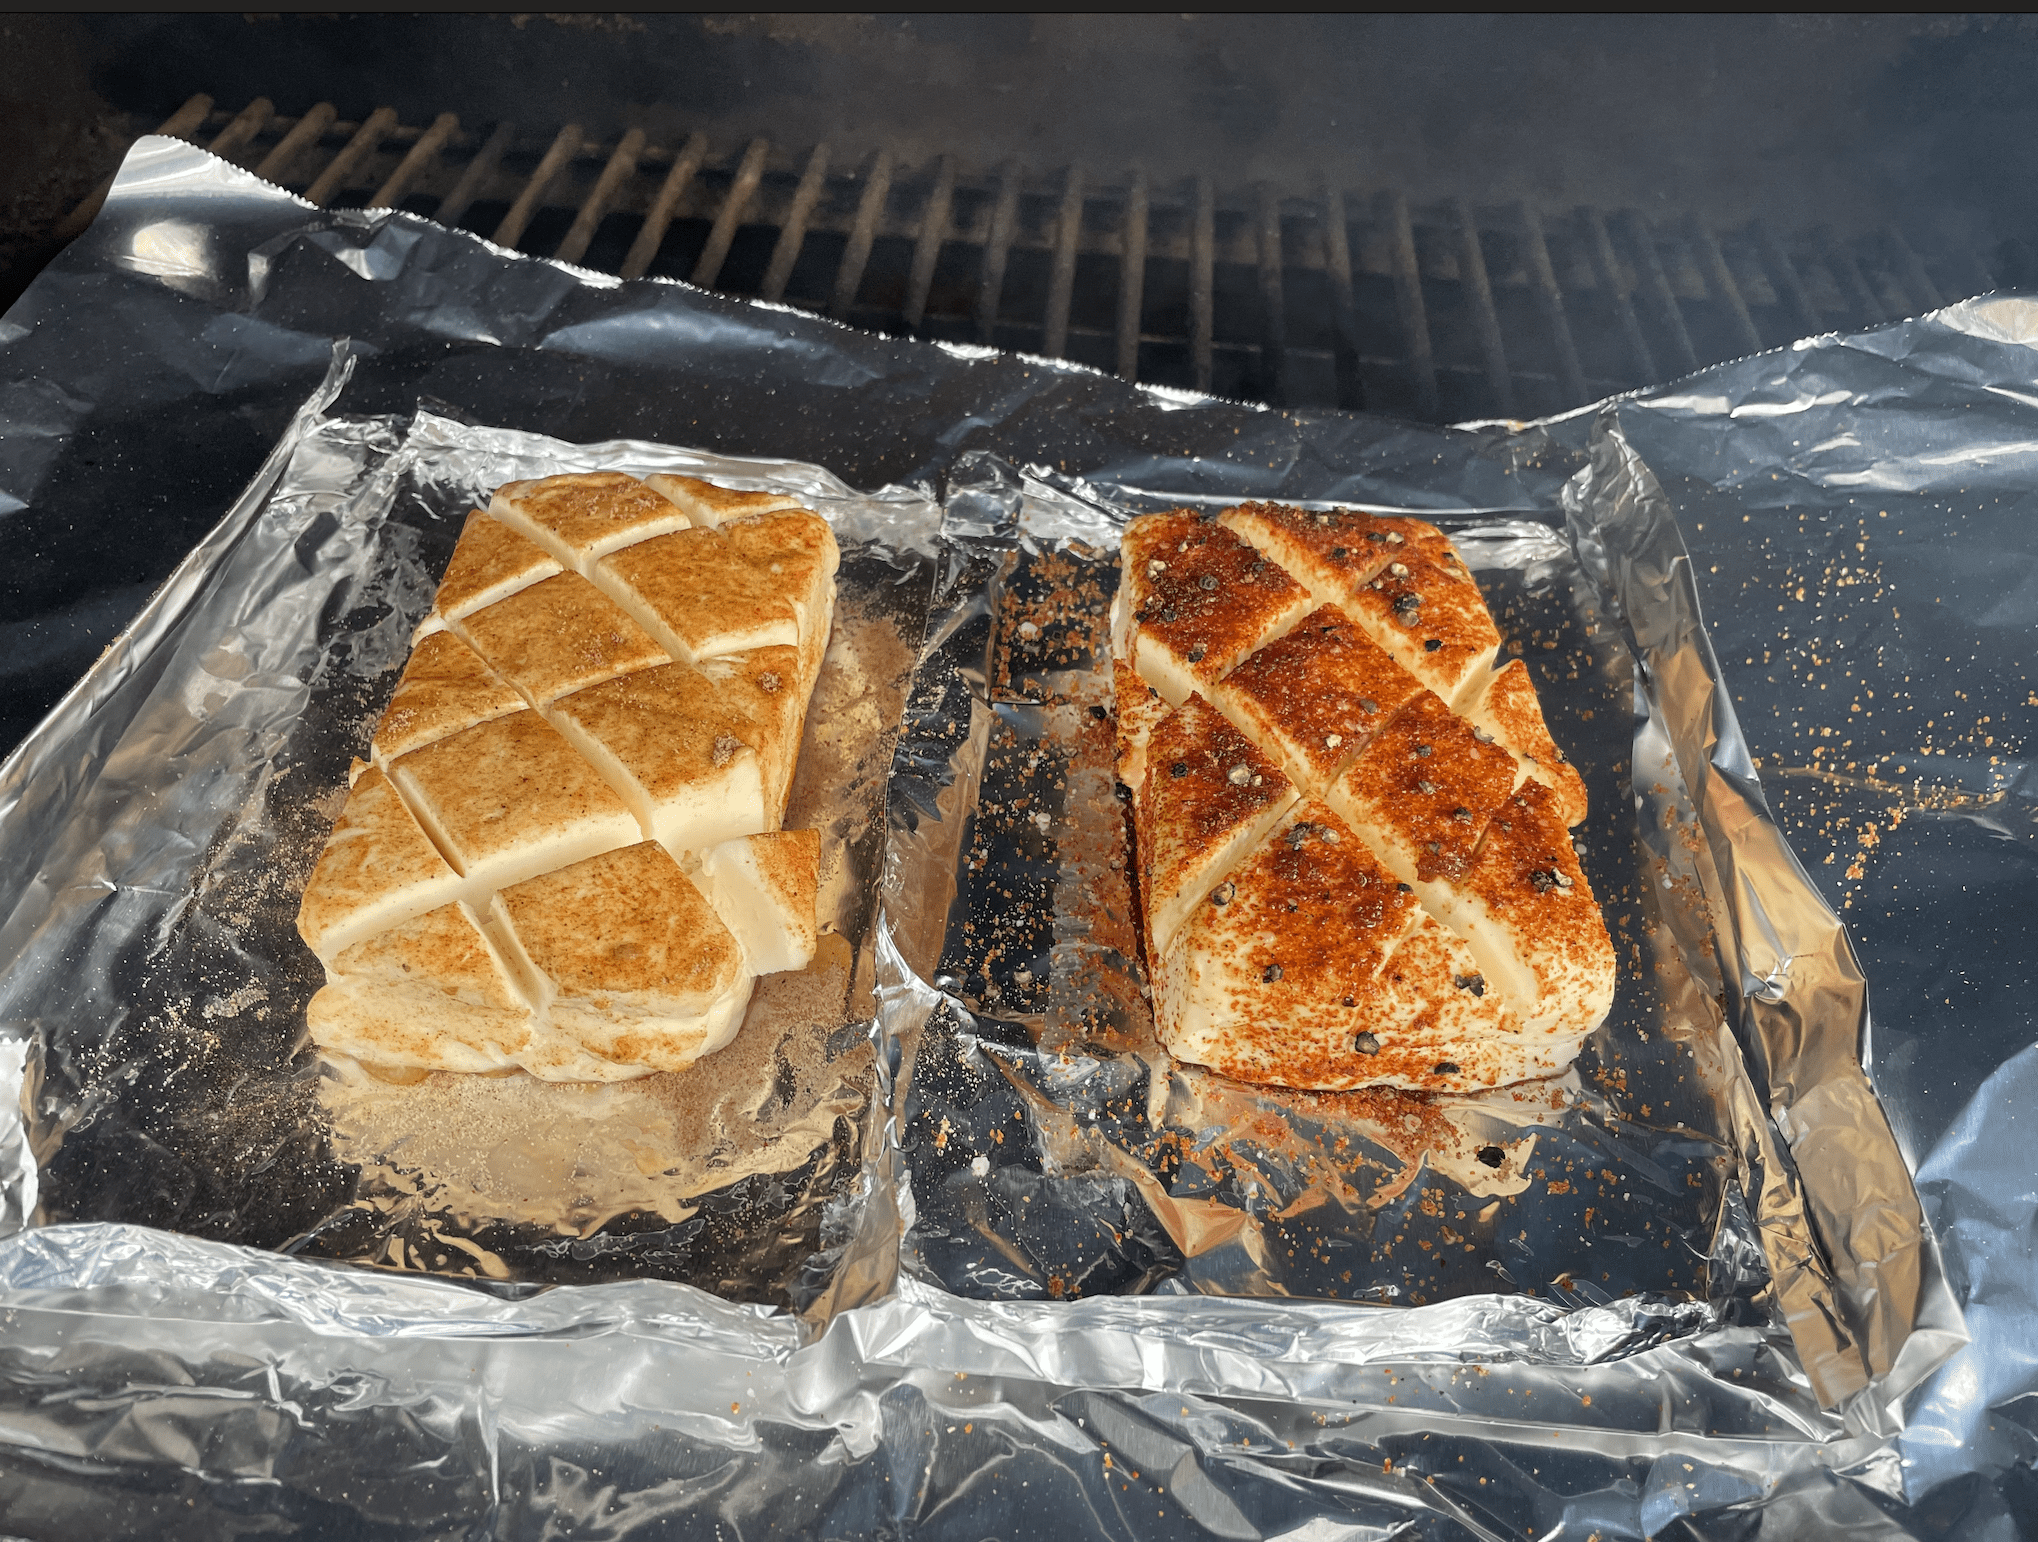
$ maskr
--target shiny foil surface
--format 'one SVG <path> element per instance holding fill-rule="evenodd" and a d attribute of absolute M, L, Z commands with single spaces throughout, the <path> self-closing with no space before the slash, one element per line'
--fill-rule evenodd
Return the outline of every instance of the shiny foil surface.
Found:
<path fill-rule="evenodd" d="M 872 922 L 891 739 L 922 629 L 936 512 L 923 491 L 906 487 L 861 498 L 817 468 L 701 455 L 633 441 L 578 446 L 418 413 L 408 422 L 333 414 L 354 359 L 342 346 L 331 375 L 279 445 L 280 458 L 217 531 L 221 555 L 150 651 L 159 664 L 108 760 L 43 853 L 33 906 L 16 909 L 18 948 L 0 985 L 0 1014 L 30 1026 L 23 1111 L 38 1165 L 38 1219 L 143 1223 L 303 1255 L 507 1284 L 582 1283 L 620 1276 L 685 1280 L 731 1298 L 806 1308 L 829 1290 L 860 1206 L 859 1187 L 883 1101 L 874 1046 Z M 824 835 L 818 908 L 824 941 L 812 966 L 761 983 L 735 1043 L 705 1070 L 598 1086 L 440 1073 L 393 1085 L 343 1057 L 303 1053 L 306 1004 L 325 976 L 295 932 L 297 902 L 428 608 L 465 516 L 503 483 L 569 471 L 670 471 L 794 493 L 832 522 L 842 548 L 833 635 L 812 700 L 787 820 Z"/>
<path fill-rule="evenodd" d="M 1658 686 L 1662 660 L 1638 673 L 1623 615 L 1673 609 L 1674 598 L 1606 565 L 1596 523 L 1578 532 L 1596 583 L 1556 524 L 1429 511 L 1458 544 L 1514 654 L 1528 658 L 1553 732 L 1586 779 L 1594 813 L 1574 835 L 1624 966 L 1615 1010 L 1566 1074 L 1474 1095 L 1304 1094 L 1250 1087 L 1172 1060 L 1155 1040 L 1128 879 L 1134 860 L 1115 783 L 1106 615 L 1116 583 L 1115 535 L 1126 512 L 1171 501 L 965 462 L 950 479 L 952 579 L 936 602 L 943 648 L 922 670 L 953 685 L 901 758 L 906 775 L 945 740 L 962 794 L 948 819 L 918 819 L 893 853 L 947 871 L 947 926 L 912 943 L 945 995 L 911 1058 L 902 1126 L 916 1218 L 906 1256 L 922 1277 L 969 1295 L 1047 1299 L 1109 1291 L 1276 1295 L 1408 1305 L 1507 1288 L 1575 1304 L 1641 1296 L 1747 1316 L 1774 1306 L 1791 1325 L 1821 1400 L 1837 1405 L 1887 1374 L 1920 1318 L 1951 1324 L 1900 1153 L 1865 1117 L 1851 1141 L 1853 1183 L 1876 1194 L 1878 1291 L 1843 1301 L 1792 1170 L 1725 1022 L 1719 964 L 1736 940 L 1714 934 L 1702 814 L 1669 752 L 1694 708 Z M 1804 968 L 1783 1008 L 1846 1059 L 1860 1031 L 1859 979 L 1844 958 L 1827 979 Z M 1617 505 L 1609 528 L 1647 546 L 1665 574 L 1675 525 L 1648 526 Z M 1780 850 L 1771 910 L 1794 901 L 1839 930 Z M 1894 1342 L 1870 1343 L 1848 1307 L 1896 1320 Z M 1593 485 L 1567 487 L 1582 523 L 1602 506 Z M 1864 1115 L 1881 1120 L 1855 1067 Z M 920 873 L 902 893 L 936 887 Z"/>
<path fill-rule="evenodd" d="M 2032 1010 L 2034 633 L 2037 307 L 1995 296 L 1857 337 L 1818 339 L 1550 423 L 1443 430 L 1178 397 L 1035 360 L 895 341 L 665 283 L 620 284 L 387 212 L 316 211 L 187 145 L 142 140 L 97 222 L 0 323 L 0 527 L 17 614 L 0 690 L 45 705 L 143 598 L 144 609 L 0 770 L 0 1100 L 0 1411 L 0 1510 L 10 1535 L 1327 1537 L 2019 1536 L 2038 1500 L 2038 1169 L 2020 1129 L 2038 1089 Z M 314 785 L 367 730 L 472 489 L 505 465 L 632 465 L 645 453 L 832 492 L 877 626 L 917 654 L 879 792 L 824 776 L 813 807 L 846 825 L 838 925 L 856 958 L 823 1064 L 846 1068 L 784 1132 L 832 1155 L 828 1175 L 764 1158 L 784 1224 L 663 1268 L 713 1199 L 669 1149 L 623 1167 L 648 1111 L 604 1110 L 573 1137 L 598 1181 L 563 1194 L 551 1173 L 496 1174 L 461 1140 L 390 1141 L 386 1088 L 331 1088 L 285 1025 L 294 967 L 268 944 L 296 901 L 285 875 L 332 818 Z M 1594 794 L 1585 858 L 1627 966 L 1613 1020 L 1547 1107 L 1323 1108 L 1212 1085 L 1151 1049 L 1115 920 L 1124 863 L 1093 691 L 1116 532 L 1132 509 L 1257 496 L 1409 509 L 1458 536 Z M 572 1121 L 522 1109 L 541 1162 Z M 727 1110 L 775 1116 L 749 1087 L 727 1087 Z M 320 1220 L 367 1215 L 360 1240 Z"/>

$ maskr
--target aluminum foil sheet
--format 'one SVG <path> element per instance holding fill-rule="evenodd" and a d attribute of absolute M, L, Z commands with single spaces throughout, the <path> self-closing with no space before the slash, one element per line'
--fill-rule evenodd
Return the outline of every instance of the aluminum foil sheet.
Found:
<path fill-rule="evenodd" d="M 38 1161 L 37 1222 L 126 1221 L 292 1253 L 510 1284 L 584 1282 L 621 1276 L 685 1280 L 730 1298 L 799 1306 L 842 1298 L 836 1267 L 852 1257 L 865 1161 L 884 1109 L 872 992 L 874 883 L 892 738 L 923 625 L 936 513 L 924 490 L 899 487 L 860 497 L 816 467 L 699 454 L 633 440 L 580 446 L 419 413 L 409 422 L 348 416 L 334 406 L 354 360 L 342 346 L 331 374 L 203 552 L 182 607 L 161 606 L 128 635 L 132 663 L 109 656 L 7 769 L 23 793 L 4 829 L 53 826 L 32 883 L 0 930 L 0 1021 L 26 1036 L 25 1136 Z M 429 605 L 465 514 L 507 480 L 605 468 L 675 471 L 793 493 L 832 521 L 843 549 L 833 636 L 815 689 L 787 819 L 822 832 L 821 949 L 812 967 L 762 983 L 732 1047 L 699 1069 L 600 1088 L 441 1073 L 399 1086 L 305 1047 L 304 1008 L 324 973 L 295 934 L 296 902 Z M 109 740 L 103 759 L 59 807 L 32 802 L 88 758 L 80 739 Z M 857 1289 L 883 1289 L 889 1266 Z"/>
<path fill-rule="evenodd" d="M 2038 1201 L 2022 1127 L 2038 1088 L 2032 970 L 2033 464 L 2038 307 L 1999 296 L 1857 337 L 1820 339 L 1555 422 L 1448 430 L 1177 397 L 1041 361 L 895 341 L 661 282 L 620 284 L 383 211 L 316 211 L 187 145 L 141 141 L 96 223 L 0 321 L 0 576 L 8 600 L 0 707 L 38 716 L 109 642 L 107 656 L 0 772 L 0 971 L 44 917 L 152 909 L 190 930 L 212 892 L 56 891 L 52 861 L 109 775 L 168 776 L 119 752 L 173 668 L 205 672 L 172 645 L 235 562 L 303 448 L 310 570 L 372 481 L 419 435 L 539 436 L 569 449 L 625 439 L 825 467 L 845 488 L 940 487 L 944 530 L 930 560 L 886 540 L 932 608 L 885 802 L 872 1122 L 798 1315 L 631 1269 L 455 1284 L 428 1253 L 375 1266 L 141 1223 L 154 1215 L 24 1226 L 0 1243 L 0 1528 L 12 1535 L 1095 1537 L 2022 1537 L 2038 1507 Z M 1310 1263 L 1407 1162 L 1377 1120 L 1357 1204 L 1305 1206 L 1296 1259 L 1250 1257 L 1278 1191 L 1317 1172 L 1269 1139 L 1227 1191 L 1136 1178 L 1137 1126 L 1192 1106 L 1142 1059 L 1136 998 L 1110 967 L 1105 846 L 1051 844 L 1019 797 L 1070 799 L 1019 744 L 1082 746 L 1088 601 L 1052 599 L 1051 571 L 1102 577 L 1116 524 L 1143 501 L 1256 496 L 1409 508 L 1476 536 L 1483 574 L 1560 646 L 1530 653 L 1599 758 L 1589 859 L 1609 891 L 1629 887 L 1643 974 L 1572 1104 L 1502 1127 L 1486 1110 L 1441 1109 L 1484 1148 L 1603 1141 L 1616 1178 L 1688 1150 L 1688 1182 L 1604 1202 L 1682 1273 L 1585 1291 L 1583 1197 L 1520 1189 L 1549 1221 L 1527 1259 L 1443 1216 L 1485 1276 Z M 204 1221 L 210 1199 L 135 1180 L 168 1167 L 139 1131 L 87 1173 L 60 1171 L 80 1121 L 46 1154 L 34 1117 L 0 1121 L 0 1229 L 99 1189 Z M 94 860 L 199 872 L 220 831 L 256 835 L 225 738 L 176 769 L 222 790 L 187 829 L 130 799 Z M 377 617 L 356 606 L 287 624 L 362 637 L 358 669 L 229 679 L 247 739 L 298 720 L 316 688 L 368 696 Z M 959 859 L 975 828 L 997 826 L 1008 943 L 946 961 L 949 933 L 973 917 Z M 1061 1011 L 1099 1075 L 1123 1075 L 1116 1124 L 1053 1125 L 1077 1100 L 1048 1031 Z M 937 1145 L 917 1114 L 935 1094 L 1016 1101 L 989 1153 Z M 58 1083 L 13 1009 L 0 1027 L 0 1102 L 33 1109 Z M 407 572 L 430 572 L 426 481 L 343 539 L 416 543 Z M 1005 1198 L 1055 1211 L 1031 1232 L 963 1192 L 995 1175 Z M 208 1131 L 228 1157 L 264 1133 L 225 1096 Z M 309 1193 L 314 1170 L 245 1164 L 249 1190 Z M 175 1106 L 172 1086 L 118 1087 L 105 1108 Z M 1657 1066 L 1693 1078 L 1659 1107 Z M 112 1033 L 85 1071 L 134 1049 Z"/>
<path fill-rule="evenodd" d="M 1527 520 L 1429 513 L 1450 530 L 1517 651 L 1530 657 L 1553 729 L 1587 778 L 1597 813 L 1577 839 L 1626 963 L 1619 1006 L 1579 1065 L 1562 1077 L 1463 1099 L 1379 1091 L 1320 1096 L 1254 1088 L 1172 1061 L 1158 1045 L 1133 930 L 1132 853 L 1115 777 L 1107 614 L 1117 582 L 1116 539 L 1127 511 L 1173 500 L 1023 474 L 980 460 L 950 477 L 952 581 L 936 602 L 953 620 L 927 670 L 949 674 L 951 702 L 909 733 L 955 740 L 953 817 L 918 821 L 893 856 L 947 869 L 947 913 L 913 906 L 913 919 L 945 927 L 915 941 L 916 971 L 948 994 L 911 1061 L 902 1128 L 917 1220 L 908 1255 L 921 1275 L 960 1292 L 1011 1298 L 1159 1290 L 1412 1304 L 1498 1290 L 1538 1291 L 1574 1304 L 1632 1295 L 1725 1305 L 1765 1290 L 1769 1271 L 1742 1268 L 1750 1175 L 1735 1161 L 1719 1059 L 1694 1043 L 1718 1026 L 1688 1005 L 1712 996 L 1655 943 L 1666 905 L 1703 905 L 1695 891 L 1672 892 L 1663 855 L 1636 841 L 1628 783 L 1633 669 L 1617 628 L 1559 530 Z M 901 753 L 924 764 L 927 743 Z"/>

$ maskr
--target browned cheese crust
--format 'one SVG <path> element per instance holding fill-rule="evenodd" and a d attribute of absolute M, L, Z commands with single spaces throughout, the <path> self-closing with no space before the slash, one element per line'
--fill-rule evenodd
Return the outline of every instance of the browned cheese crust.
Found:
<path fill-rule="evenodd" d="M 690 522 L 683 509 L 638 479 L 618 471 L 564 476 L 504 485 L 491 502 L 491 513 L 517 527 L 573 567 L 582 569 L 603 551 L 687 526 Z"/>
<path fill-rule="evenodd" d="M 522 709 L 527 701 L 515 687 L 495 673 L 456 633 L 443 631 L 427 635 L 418 642 L 375 733 L 372 746 L 373 759 L 385 769 L 397 757 L 470 726 Z"/>
<path fill-rule="evenodd" d="M 1437 528 L 1407 517 L 1247 503 L 1211 518 L 1188 509 L 1139 518 L 1126 529 L 1112 633 L 1120 779 L 1132 790 L 1141 902 L 1160 1038 L 1176 1055 L 1244 1079 L 1326 1090 L 1380 1084 L 1446 1090 L 1496 1085 L 1560 1070 L 1612 1005 L 1612 945 L 1565 828 L 1585 814 L 1583 785 L 1550 736 L 1524 665 L 1492 668 L 1502 641 L 1465 561 Z"/>
<path fill-rule="evenodd" d="M 577 573 L 563 573 L 528 587 L 455 623 L 477 653 L 532 701 L 541 705 L 563 695 L 613 677 L 669 662 L 669 655 L 613 601 Z"/>
<path fill-rule="evenodd" d="M 308 1015 L 315 1041 L 391 1072 L 523 1070 L 553 1080 L 612 1080 L 679 1068 L 729 1042 L 758 974 L 806 967 L 817 951 L 818 834 L 781 831 L 809 698 L 827 648 L 839 551 L 828 523 L 783 495 L 733 491 L 698 479 L 601 472 L 507 484 L 466 520 L 436 598 L 301 903 L 298 928 L 328 969 Z M 732 840 L 745 855 L 720 862 L 717 895 L 703 888 L 713 852 Z M 749 941 L 740 940 L 716 905 L 731 906 Z"/>
<path fill-rule="evenodd" d="M 1253 654 L 1214 687 L 1214 699 L 1237 726 L 1274 748 L 1297 780 L 1312 787 L 1327 787 L 1420 689 L 1415 680 L 1337 608 L 1325 606 L 1311 613 L 1296 629 Z"/>
<path fill-rule="evenodd" d="M 1308 591 L 1228 529 L 1194 515 L 1158 515 L 1151 535 L 1126 554 L 1139 568 L 1133 580 L 1131 615 L 1136 639 L 1132 662 L 1144 677 L 1173 702 L 1221 678 L 1249 654 L 1293 625 L 1309 609 Z"/>
<path fill-rule="evenodd" d="M 1204 880 L 1231 867 L 1297 797 L 1293 786 L 1272 758 L 1229 724 L 1199 696 L 1194 696 L 1155 726 L 1147 750 L 1143 795 L 1137 803 L 1137 824 L 1150 953 L 1164 952 L 1181 918 L 1210 885 Z"/>
<path fill-rule="evenodd" d="M 469 514 L 435 599 L 433 617 L 441 621 L 458 618 L 484 605 L 491 604 L 528 585 L 559 573 L 563 569 L 558 559 L 478 509 Z"/>

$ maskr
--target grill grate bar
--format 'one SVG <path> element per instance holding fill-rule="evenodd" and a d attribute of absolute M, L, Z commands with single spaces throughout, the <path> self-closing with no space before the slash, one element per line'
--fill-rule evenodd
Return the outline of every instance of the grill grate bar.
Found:
<path fill-rule="evenodd" d="M 1334 362 L 1336 401 L 1341 408 L 1356 409 L 1364 406 L 1363 389 L 1357 369 L 1361 342 L 1350 249 L 1349 226 L 1343 195 L 1335 184 L 1326 179 L 1323 188 L 1324 216 L 1322 231 L 1324 264 L 1330 281 L 1333 323 L 1338 341 Z"/>
<path fill-rule="evenodd" d="M 335 120 L 337 113 L 332 103 L 322 102 L 317 104 L 293 124 L 269 153 L 254 169 L 257 176 L 272 181 L 282 181 L 307 149 L 320 139 Z"/>
<path fill-rule="evenodd" d="M 1438 375 L 1429 328 L 1411 216 L 1405 197 L 1397 191 L 1386 195 L 1387 214 L 1391 232 L 1393 271 L 1397 305 L 1415 384 L 1419 412 L 1431 419 L 1441 415 Z"/>
<path fill-rule="evenodd" d="M 1680 308 L 1669 285 L 1653 230 L 1638 210 L 1624 210 L 1619 217 L 1631 248 L 1639 256 L 1636 265 L 1638 277 L 1670 339 L 1673 368 L 1678 376 L 1693 373 L 1698 367 L 1696 354 Z"/>
<path fill-rule="evenodd" d="M 1070 312 L 1073 300 L 1076 259 L 1084 212 L 1084 170 L 1078 162 L 1070 166 L 1066 174 L 1062 201 L 1058 213 L 1044 329 L 1044 351 L 1052 358 L 1066 354 Z"/>
<path fill-rule="evenodd" d="M 950 230 L 956 174 L 954 157 L 944 154 L 938 160 L 935 181 L 915 236 L 914 253 L 903 314 L 908 330 L 917 330 L 923 323 L 939 256 Z"/>
<path fill-rule="evenodd" d="M 743 215 L 761 182 L 765 161 L 769 151 L 769 142 L 760 136 L 750 142 L 712 226 L 705 246 L 690 277 L 690 282 L 702 288 L 712 288 L 725 260 Z"/>
<path fill-rule="evenodd" d="M 514 125 L 507 121 L 498 125 L 434 213 L 442 223 L 456 224 L 465 215 L 483 188 L 494 175 L 514 136 Z"/>
<path fill-rule="evenodd" d="M 1640 326 L 1639 318 L 1632 303 L 1630 286 L 1625 281 L 1603 217 L 1596 208 L 1582 205 L 1577 216 L 1586 229 L 1588 252 L 1599 286 L 1610 298 L 1638 380 L 1650 381 L 1659 378 L 1652 351 Z"/>
<path fill-rule="evenodd" d="M 1213 181 L 1206 175 L 1195 180 L 1195 210 L 1192 237 L 1190 300 L 1193 377 L 1197 391 L 1209 391 L 1213 380 L 1215 224 L 1215 198 Z"/>
<path fill-rule="evenodd" d="M 1468 289 L 1490 386 L 1500 417 L 1516 416 L 1513 385 L 1477 224 L 1463 199 L 1454 199 L 1451 204 L 1458 235 L 1461 280 Z"/>
<path fill-rule="evenodd" d="M 1700 257 L 1704 275 L 1712 292 L 1723 302 L 1733 321 L 1736 342 L 1743 352 L 1750 354 L 1761 351 L 1762 343 L 1742 295 L 1713 232 L 1694 214 L 1687 223 L 1690 241 Z"/>
<path fill-rule="evenodd" d="M 545 196 L 581 148 L 583 137 L 579 125 L 569 123 L 561 129 L 491 238 L 498 246 L 516 247 Z"/>
<path fill-rule="evenodd" d="M 1271 185 L 1264 182 L 1258 186 L 1258 279 L 1262 310 L 1261 383 L 1263 397 L 1272 405 L 1285 405 L 1286 311 L 1282 280 L 1283 258 L 1280 198 Z"/>
<path fill-rule="evenodd" d="M 1887 317 L 1880 302 L 1866 281 L 1854 259 L 1836 240 L 1830 227 L 1823 226 L 1813 232 L 1813 240 L 1825 265 L 1841 288 L 1846 300 L 1875 325 L 1885 324 Z"/>
<path fill-rule="evenodd" d="M 396 109 L 385 106 L 375 110 L 311 185 L 304 195 L 307 201 L 318 207 L 324 207 L 344 183 L 373 153 L 398 121 Z"/>
<path fill-rule="evenodd" d="M 458 116 L 449 112 L 439 115 L 411 147 L 403 159 L 369 201 L 368 207 L 394 208 L 419 180 L 426 176 L 458 129 Z"/>
<path fill-rule="evenodd" d="M 1534 293 L 1556 350 L 1559 376 L 1563 382 L 1567 395 L 1580 402 L 1588 399 L 1584 377 L 1540 218 L 1533 207 L 1524 202 L 1516 205 L 1516 220 L 1521 230 Z"/>
<path fill-rule="evenodd" d="M 1148 190 L 1144 170 L 1134 170 L 1128 191 L 1121 245 L 1118 305 L 1115 336 L 1117 375 L 1128 380 L 1136 380 L 1138 375 L 1148 242 Z"/>
<path fill-rule="evenodd" d="M 775 246 L 760 289 L 761 298 L 775 302 L 781 300 L 803 246 L 809 220 L 824 188 L 830 148 L 825 142 L 816 146 L 810 155 Z"/>
<path fill-rule="evenodd" d="M 232 119 L 210 142 L 207 147 L 213 154 L 225 159 L 231 159 L 253 139 L 267 125 L 274 114 L 273 104 L 266 98 L 257 98 Z"/>
<path fill-rule="evenodd" d="M 1777 291 L 1789 314 L 1791 327 L 1800 335 L 1814 334 L 1822 329 L 1819 316 L 1813 307 L 1796 264 L 1760 219 L 1751 222 L 1748 228 L 1773 288 Z"/>
<path fill-rule="evenodd" d="M 999 190 L 986 238 L 976 311 L 978 334 L 983 343 L 992 343 L 1001 307 L 1006 269 L 1017 220 L 1020 185 L 1020 172 L 1016 162 L 1007 162 L 998 173 Z"/>
<path fill-rule="evenodd" d="M 600 223 L 623 183 L 634 173 L 646 139 L 641 129 L 632 128 L 623 137 L 607 161 L 595 185 L 581 205 L 573 223 L 554 255 L 564 262 L 580 263 Z"/>
<path fill-rule="evenodd" d="M 643 277 L 658 253 L 678 205 L 706 160 L 707 146 L 705 135 L 695 132 L 677 156 L 647 211 L 644 222 L 620 269 L 620 276 L 626 279 Z"/>
<path fill-rule="evenodd" d="M 1558 217 L 1525 204 L 1473 208 L 1458 200 L 1415 206 L 1392 190 L 1363 199 L 1328 181 L 1307 191 L 1274 183 L 1226 193 L 1204 176 L 1157 190 L 1136 170 L 1116 179 L 1090 165 L 1036 171 L 1012 161 L 983 174 L 948 154 L 914 168 L 880 153 L 857 165 L 829 146 L 775 148 L 763 139 L 711 149 L 699 133 L 674 150 L 632 132 L 597 144 L 576 132 L 520 141 L 509 123 L 466 134 L 449 113 L 418 129 L 380 108 L 348 122 L 326 101 L 291 119 L 262 99 L 233 112 L 197 96 L 163 125 L 328 205 L 407 205 L 448 224 L 472 221 L 502 244 L 613 269 L 632 277 L 692 269 L 696 281 L 924 335 L 965 336 L 1117 368 L 1124 376 L 1294 404 L 1373 405 L 1426 417 L 1535 416 L 1660 379 L 1659 364 L 1677 372 L 1808 334 L 1866 325 L 2006 281 L 2038 282 L 2038 264 L 2019 240 L 1981 252 L 1920 250 L 1900 230 L 1776 235 L 1757 221 L 1726 229 L 1680 214 L 1656 230 L 1632 210 L 1608 219 L 1589 207 Z M 95 194 L 55 232 L 75 235 L 98 208 Z"/>
<path fill-rule="evenodd" d="M 1885 226 L 1882 235 L 1897 258 L 1897 272 L 1901 274 L 1914 302 L 1928 310 L 1941 308 L 1946 302 L 1915 251 L 1900 231 L 1893 226 Z"/>
<path fill-rule="evenodd" d="M 831 310 L 838 319 L 846 318 L 855 302 L 869 259 L 879 219 L 889 195 L 893 170 L 892 156 L 887 149 L 876 152 L 860 198 L 854 224 L 840 264 Z"/>

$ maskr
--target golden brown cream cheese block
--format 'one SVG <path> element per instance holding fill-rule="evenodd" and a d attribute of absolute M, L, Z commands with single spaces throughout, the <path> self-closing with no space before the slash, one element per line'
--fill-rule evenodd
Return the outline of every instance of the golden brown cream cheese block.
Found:
<path fill-rule="evenodd" d="M 466 521 L 436 598 L 303 898 L 298 927 L 328 970 L 308 1016 L 315 1042 L 385 1070 L 522 1071 L 547 1079 L 608 1081 L 682 1068 L 730 1041 L 758 975 L 807 966 L 817 950 L 818 834 L 781 830 L 808 702 L 828 642 L 839 550 L 826 522 L 783 495 L 726 489 L 696 478 L 598 473 L 508 484 Z"/>
<path fill-rule="evenodd" d="M 1208 514 L 1184 510 L 1137 519 L 1126 529 L 1112 631 L 1120 779 L 1132 790 L 1138 874 L 1158 1033 L 1173 1054 L 1243 1079 L 1318 1090 L 1384 1084 L 1441 1091 L 1499 1085 L 1561 1070 L 1612 1006 L 1612 946 L 1568 833 L 1586 811 L 1583 784 L 1551 739 L 1525 665 L 1494 666 L 1502 641 L 1468 568 L 1442 532 L 1413 518 L 1251 504 Z"/>

